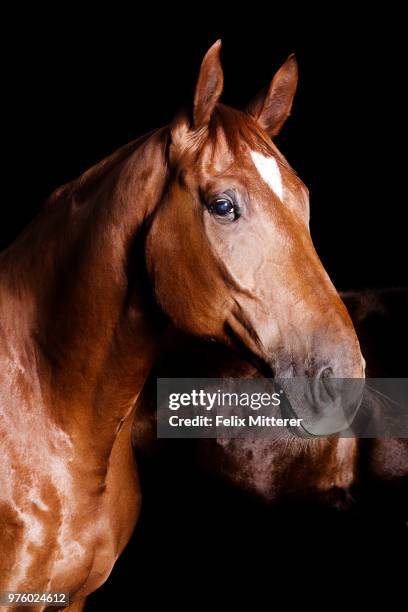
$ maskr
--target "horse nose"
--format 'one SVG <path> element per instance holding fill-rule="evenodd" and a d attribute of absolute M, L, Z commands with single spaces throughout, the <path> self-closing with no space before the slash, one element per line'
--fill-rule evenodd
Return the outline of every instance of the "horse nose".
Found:
<path fill-rule="evenodd" d="M 333 368 L 330 366 L 325 366 L 318 372 L 317 377 L 317 378 L 322 380 L 323 381 L 332 377 L 333 377 Z"/>
<path fill-rule="evenodd" d="M 358 377 L 354 370 L 354 376 L 350 376 L 350 372 L 341 370 L 336 372 L 336 368 L 332 366 L 323 366 L 310 381 L 314 408 L 316 413 L 329 412 L 333 410 L 337 410 L 339 406 L 359 406 L 361 399 L 362 391 L 364 383 L 364 361 L 362 358 L 361 369 L 361 373 Z"/>
<path fill-rule="evenodd" d="M 305 370 L 305 374 L 317 380 L 322 387 L 331 388 L 331 379 L 340 379 L 365 378 L 365 361 L 362 355 L 359 343 L 353 327 L 344 331 L 331 334 L 327 338 L 322 338 L 318 333 L 313 340 L 312 349 L 308 360 L 308 366 Z"/>
<path fill-rule="evenodd" d="M 326 405 L 328 401 L 332 402 L 336 400 L 338 392 L 336 388 L 333 368 L 330 366 L 323 366 L 312 379 L 311 386 L 312 384 L 312 392 L 315 408 L 318 409 Z"/>

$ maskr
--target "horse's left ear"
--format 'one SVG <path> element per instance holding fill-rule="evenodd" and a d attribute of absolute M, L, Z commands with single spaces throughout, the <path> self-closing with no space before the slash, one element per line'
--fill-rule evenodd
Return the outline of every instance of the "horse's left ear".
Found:
<path fill-rule="evenodd" d="M 297 62 L 294 54 L 291 54 L 275 75 L 269 87 L 263 90 L 251 101 L 246 110 L 271 137 L 276 136 L 279 132 L 290 113 L 294 96 L 296 91 L 298 79 L 298 71 Z"/>
<path fill-rule="evenodd" d="M 198 129 L 208 124 L 214 109 L 219 99 L 223 89 L 223 72 L 220 59 L 221 40 L 217 40 L 207 52 L 202 62 L 195 91 L 193 107 L 193 128 Z"/>

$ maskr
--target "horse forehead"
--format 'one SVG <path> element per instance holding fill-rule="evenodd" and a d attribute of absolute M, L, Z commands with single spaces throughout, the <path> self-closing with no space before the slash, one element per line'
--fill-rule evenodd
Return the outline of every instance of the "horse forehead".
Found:
<path fill-rule="evenodd" d="M 250 156 L 255 167 L 262 180 L 266 183 L 279 199 L 283 202 L 283 180 L 281 171 L 278 163 L 274 156 L 265 154 L 258 151 L 251 151 Z"/>

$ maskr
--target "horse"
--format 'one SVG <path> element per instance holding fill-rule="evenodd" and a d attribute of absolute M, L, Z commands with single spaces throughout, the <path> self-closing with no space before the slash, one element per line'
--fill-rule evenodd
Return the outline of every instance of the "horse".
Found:
<path fill-rule="evenodd" d="M 219 40 L 204 55 L 191 104 L 167 125 L 129 143 L 73 181 L 55 191 L 29 227 L 0 255 L 0 385 L 1 441 L 0 510 L 1 530 L 0 591 L 62 591 L 70 593 L 70 610 L 82 611 L 86 597 L 106 580 L 132 533 L 140 511 L 141 493 L 131 445 L 132 424 L 137 400 L 165 339 L 167 327 L 173 326 L 190 334 L 241 350 L 260 367 L 275 377 L 308 376 L 329 385 L 332 378 L 362 378 L 365 364 L 351 319 L 314 249 L 309 230 L 309 191 L 273 142 L 290 113 L 298 77 L 296 58 L 290 55 L 267 87 L 242 112 L 220 104 L 223 82 Z M 323 404 L 308 408 L 325 416 Z M 356 398 L 354 414 L 361 400 Z"/>

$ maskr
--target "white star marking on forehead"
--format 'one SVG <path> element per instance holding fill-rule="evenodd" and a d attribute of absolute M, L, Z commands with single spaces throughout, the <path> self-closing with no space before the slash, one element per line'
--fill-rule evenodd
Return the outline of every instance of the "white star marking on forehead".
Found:
<path fill-rule="evenodd" d="M 279 198 L 283 202 L 283 190 L 282 179 L 278 164 L 274 157 L 266 156 L 261 153 L 252 150 L 250 154 L 254 164 L 262 178 Z"/>

